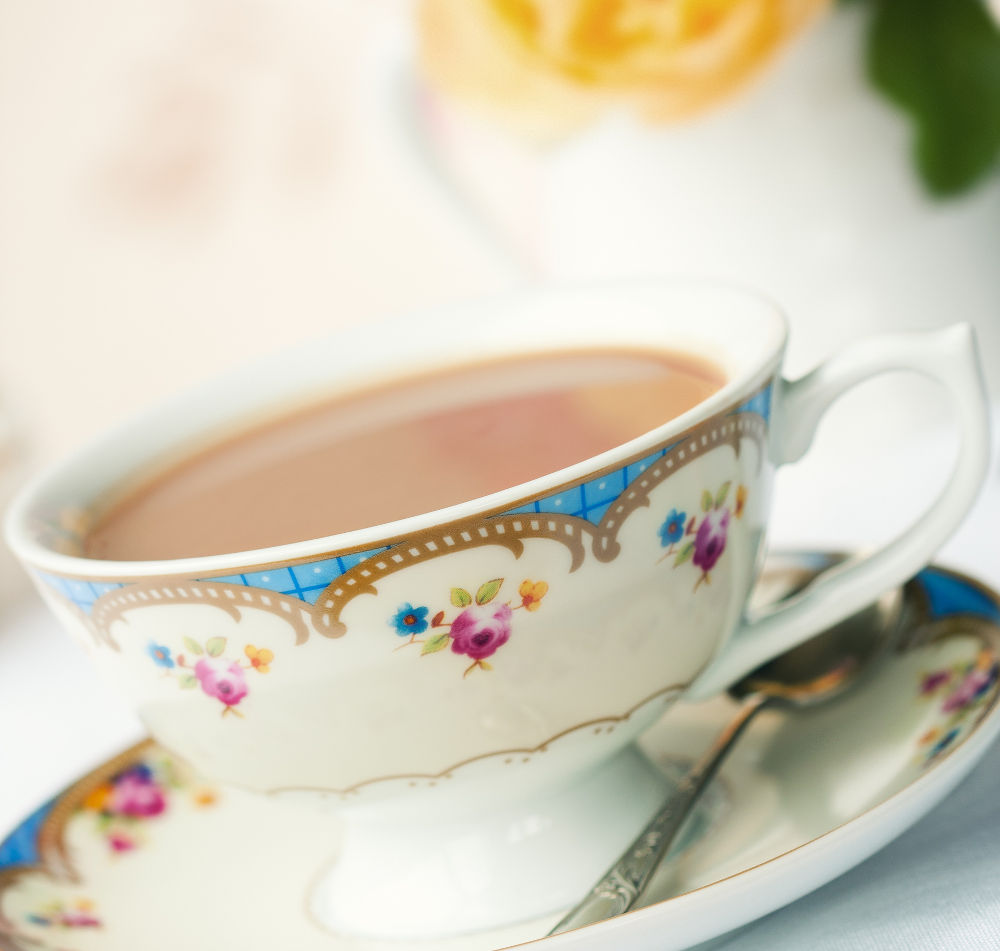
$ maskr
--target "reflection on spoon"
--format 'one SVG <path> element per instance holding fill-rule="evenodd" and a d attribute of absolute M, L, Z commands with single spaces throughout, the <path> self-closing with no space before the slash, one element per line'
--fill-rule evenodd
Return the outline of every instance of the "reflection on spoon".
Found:
<path fill-rule="evenodd" d="M 671 793 L 647 825 L 578 905 L 565 915 L 548 934 L 553 935 L 622 914 L 637 904 L 694 806 L 726 756 L 753 718 L 765 707 L 780 705 L 796 710 L 831 701 L 864 680 L 888 652 L 903 628 L 904 604 L 902 589 L 896 588 L 860 612 L 757 669 L 730 688 L 730 694 L 742 702 L 737 714 Z M 792 580 L 779 595 L 787 598 L 802 590 L 820 572 L 844 557 L 832 555 L 830 560 Z"/>

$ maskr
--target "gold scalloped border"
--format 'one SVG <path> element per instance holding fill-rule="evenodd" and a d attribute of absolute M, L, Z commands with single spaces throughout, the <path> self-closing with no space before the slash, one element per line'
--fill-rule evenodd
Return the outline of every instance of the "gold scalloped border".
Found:
<path fill-rule="evenodd" d="M 69 863 L 64 838 L 66 824 L 89 793 L 119 771 L 140 760 L 145 752 L 158 744 L 147 738 L 103 763 L 56 796 L 56 805 L 40 826 L 38 841 L 40 861 L 33 865 L 10 866 L 0 870 L 0 951 L 28 951 L 27 946 L 19 943 L 15 925 L 3 916 L 2 894 L 25 875 L 42 873 L 57 881 L 79 882 L 79 878 Z M 899 647 L 898 652 L 904 653 L 953 636 L 978 635 L 985 644 L 1000 650 L 1000 625 L 973 615 L 957 614 L 934 620 L 927 618 L 926 599 L 921 597 L 910 629 L 912 633 Z M 995 689 L 989 703 L 983 708 L 972 727 L 959 744 L 935 759 L 933 769 L 967 743 L 1000 704 L 1000 689 Z M 810 841 L 720 880 L 726 881 L 792 854 L 880 807 L 888 800 L 882 801 Z M 978 590 L 1000 607 L 1000 595 L 981 582 L 961 572 L 934 568 Z M 29 939 L 35 949 L 42 947 L 44 951 L 55 951 L 39 945 L 35 939 Z M 718 883 L 711 883 L 692 890 L 699 891 Z M 515 750 L 507 754 L 516 756 L 523 751 Z M 540 747 L 526 752 L 542 751 Z M 429 778 L 419 775 L 416 780 Z M 443 778 L 447 770 L 437 776 Z"/>
<path fill-rule="evenodd" d="M 747 412 L 715 416 L 692 430 L 622 491 L 596 526 L 583 517 L 553 513 L 529 513 L 480 517 L 407 537 L 393 547 L 372 556 L 332 580 L 312 606 L 298 598 L 265 589 L 217 581 L 179 580 L 173 577 L 158 577 L 105 593 L 95 601 L 89 617 L 64 596 L 60 596 L 91 633 L 96 643 L 120 649 L 111 632 L 112 623 L 126 619 L 126 612 L 147 606 L 175 603 L 211 604 L 240 620 L 240 606 L 268 611 L 289 622 L 295 632 L 295 645 L 306 643 L 310 633 L 304 617 L 310 617 L 314 631 L 332 640 L 343 636 L 347 629 L 340 616 L 347 604 L 360 594 L 377 594 L 376 581 L 404 568 L 457 551 L 488 545 L 503 545 L 519 559 L 524 550 L 523 539 L 540 538 L 558 542 L 570 549 L 572 572 L 584 562 L 588 540 L 595 558 L 602 563 L 614 560 L 621 551 L 616 537 L 625 521 L 637 509 L 650 506 L 650 494 L 668 478 L 708 452 L 728 444 L 739 458 L 743 438 L 753 439 L 761 449 L 766 443 L 768 423 L 759 413 Z M 293 563 L 273 567 L 290 567 Z"/>
<path fill-rule="evenodd" d="M 582 730 L 591 729 L 597 734 L 612 731 L 615 725 L 628 721 L 636 712 L 660 699 L 668 703 L 678 698 L 686 688 L 687 684 L 666 686 L 646 697 L 623 714 L 605 716 L 586 721 L 560 731 L 536 746 L 505 749 L 477 755 L 462 760 L 436 773 L 422 774 L 411 773 L 380 776 L 342 788 L 318 787 L 314 786 L 278 787 L 266 790 L 267 795 L 276 796 L 287 793 L 307 792 L 341 796 L 345 797 L 359 792 L 362 788 L 381 783 L 396 781 L 408 781 L 411 787 L 418 785 L 420 781 L 427 781 L 432 787 L 439 780 L 451 779 L 454 772 L 473 763 L 495 758 L 504 757 L 508 765 L 517 757 L 529 757 L 534 754 L 546 752 L 550 745 L 565 737 Z"/>
<path fill-rule="evenodd" d="M 295 645 L 301 645 L 309 639 L 309 629 L 305 619 L 308 615 L 308 605 L 300 599 L 265 589 L 229 583 L 192 581 L 184 583 L 153 581 L 138 583 L 104 594 L 94 602 L 92 623 L 103 635 L 106 640 L 114 644 L 110 631 L 111 626 L 117 619 L 128 623 L 126 612 L 146 607 L 170 604 L 196 604 L 207 605 L 220 609 L 239 622 L 242 617 L 241 608 L 253 608 L 273 614 L 288 622 L 295 632 Z"/>
<path fill-rule="evenodd" d="M 455 552 L 485 545 L 502 545 L 519 558 L 523 551 L 523 539 L 540 538 L 557 541 L 567 546 L 572 554 L 571 571 L 577 570 L 585 558 L 584 538 L 590 536 L 594 558 L 603 563 L 611 562 L 621 553 L 617 537 L 628 516 L 640 508 L 649 506 L 651 493 L 673 475 L 702 456 L 722 446 L 730 446 L 739 459 L 743 438 L 751 438 L 762 448 L 766 441 L 767 421 L 758 414 L 749 412 L 723 417 L 714 417 L 692 431 L 623 490 L 596 526 L 582 517 L 543 512 L 495 516 L 471 520 L 411 537 L 397 546 L 363 561 L 335 579 L 320 595 L 313 608 L 313 626 L 328 637 L 341 637 L 347 629 L 340 617 L 346 605 L 360 594 L 375 594 L 378 580 L 410 566 Z"/>

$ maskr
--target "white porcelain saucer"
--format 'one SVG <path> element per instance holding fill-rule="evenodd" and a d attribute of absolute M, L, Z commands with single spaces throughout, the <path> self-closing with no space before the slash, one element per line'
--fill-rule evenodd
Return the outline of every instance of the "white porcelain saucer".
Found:
<path fill-rule="evenodd" d="M 485 951 L 537 940 L 538 949 L 681 949 L 714 937 L 774 910 L 839 875 L 889 842 L 936 804 L 968 773 L 1000 730 L 998 663 L 1000 656 L 1000 597 L 966 576 L 931 567 L 906 586 L 907 628 L 899 650 L 866 682 L 836 704 L 804 713 L 765 712 L 740 742 L 689 827 L 675 859 L 659 873 L 648 906 L 613 920 L 552 938 L 542 938 L 559 916 L 445 941 L 404 944 L 430 951 Z M 105 763 L 39 809 L 0 843 L 0 948 L 11 951 L 164 951 L 239 948 L 245 951 L 388 951 L 405 945 L 344 938 L 326 932 L 310 918 L 304 898 L 336 835 L 337 819 L 208 785 L 149 741 Z M 702 751 L 735 711 L 733 701 L 718 699 L 708 704 L 675 708 L 642 740 L 647 755 L 675 774 Z M 800 555 L 772 561 L 768 577 L 772 595 L 795 585 L 797 576 L 828 556 Z"/>

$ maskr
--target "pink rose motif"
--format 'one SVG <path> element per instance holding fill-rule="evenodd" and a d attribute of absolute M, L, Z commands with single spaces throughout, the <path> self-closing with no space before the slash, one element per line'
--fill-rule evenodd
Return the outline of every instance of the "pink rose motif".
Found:
<path fill-rule="evenodd" d="M 202 657 L 194 667 L 194 673 L 198 680 L 203 691 L 210 696 L 215 697 L 228 707 L 236 706 L 246 695 L 247 689 L 244 672 L 237 662 L 218 658 Z"/>
<path fill-rule="evenodd" d="M 942 711 L 948 713 L 954 712 L 963 708 L 975 700 L 991 682 L 990 672 L 976 669 L 968 673 L 962 682 L 953 693 L 949 695 L 942 705 Z"/>
<path fill-rule="evenodd" d="M 951 680 L 952 675 L 950 671 L 946 670 L 940 670 L 926 675 L 921 684 L 920 691 L 922 695 L 932 694 Z"/>
<path fill-rule="evenodd" d="M 726 546 L 730 514 L 729 508 L 717 508 L 705 513 L 698 528 L 694 542 L 693 563 L 702 569 L 705 575 L 714 567 Z"/>
<path fill-rule="evenodd" d="M 494 654 L 510 638 L 512 610 L 508 604 L 497 605 L 471 605 L 464 609 L 451 624 L 450 632 L 452 639 L 451 648 L 453 652 L 466 655 L 478 662 Z"/>
<path fill-rule="evenodd" d="M 116 814 L 137 817 L 147 817 L 159 815 L 167 807 L 163 790 L 150 778 L 139 772 L 130 772 L 123 773 L 114 781 L 109 800 L 109 810 Z"/>
<path fill-rule="evenodd" d="M 101 920 L 89 913 L 83 910 L 74 910 L 61 912 L 58 918 L 59 924 L 65 927 L 101 927 Z"/>
<path fill-rule="evenodd" d="M 113 852 L 124 852 L 133 850 L 135 847 L 135 843 L 129 836 L 117 832 L 113 832 L 108 835 L 108 843 Z"/>

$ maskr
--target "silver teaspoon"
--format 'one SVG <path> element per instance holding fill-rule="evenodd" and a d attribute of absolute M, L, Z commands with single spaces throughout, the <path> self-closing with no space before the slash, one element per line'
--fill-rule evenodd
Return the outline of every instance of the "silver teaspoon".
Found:
<path fill-rule="evenodd" d="M 741 734 L 760 711 L 775 704 L 798 710 L 831 701 L 861 682 L 889 650 L 903 626 L 904 601 L 902 589 L 895 589 L 868 607 L 754 671 L 729 689 L 729 694 L 742 702 L 738 712 L 709 748 L 671 792 L 655 815 L 579 904 L 569 911 L 548 934 L 553 935 L 614 917 L 632 909 L 643 896 L 650 881 L 698 799 Z M 785 572 L 771 574 L 771 583 L 784 583 L 786 598 L 803 589 L 820 569 L 813 571 L 800 570 L 794 578 Z M 822 569 L 844 557 L 831 556 Z"/>

